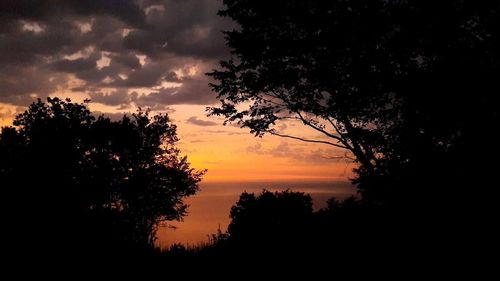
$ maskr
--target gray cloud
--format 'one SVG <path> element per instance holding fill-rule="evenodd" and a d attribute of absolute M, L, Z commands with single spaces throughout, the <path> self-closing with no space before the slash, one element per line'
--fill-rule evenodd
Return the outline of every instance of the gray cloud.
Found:
<path fill-rule="evenodd" d="M 201 120 L 196 117 L 197 116 L 192 116 L 185 121 L 188 123 L 193 124 L 199 126 L 214 126 L 219 125 L 218 123 L 211 121 Z"/>
<path fill-rule="evenodd" d="M 57 0 L 35 1 L 29 0 L 17 0 L 13 1 L 0 1 L 0 14 L 2 18 L 13 19 L 23 18 L 42 21 L 47 20 L 56 15 L 70 14 L 76 16 L 107 15 L 115 17 L 123 21 L 128 24 L 135 26 L 140 26 L 144 24 L 145 20 L 145 14 L 138 2 L 131 0 L 105 0 L 107 1 L 91 0 L 86 1 L 78 0 L 65 0 L 63 1 Z"/>
<path fill-rule="evenodd" d="M 208 84 L 208 80 L 204 77 L 198 78 L 190 78 L 181 80 L 183 86 L 171 88 L 162 88 L 157 91 L 144 95 L 139 96 L 135 101 L 138 104 L 144 106 L 152 106 L 156 104 L 209 104 L 216 101 L 215 95 L 211 94 Z"/>
<path fill-rule="evenodd" d="M 232 26 L 226 19 L 216 16 L 217 11 L 221 8 L 221 1 L 215 0 L 187 0 L 183 1 L 162 1 L 160 5 L 164 7 L 163 10 L 153 10 L 148 14 L 147 21 L 147 28 L 139 29 L 132 32 L 126 37 L 124 42 L 126 47 L 152 56 L 156 56 L 162 53 L 167 52 L 175 53 L 181 55 L 211 58 L 215 58 L 225 54 L 226 50 L 223 36 L 220 31 L 228 29 Z M 148 45 L 143 43 L 148 41 Z"/>
<path fill-rule="evenodd" d="M 112 57 L 112 62 L 120 64 L 131 69 L 137 69 L 141 68 L 140 60 L 139 59 L 133 52 L 129 52 L 129 53 L 120 54 L 122 53 L 113 54 Z"/>
<path fill-rule="evenodd" d="M 114 92 L 107 94 L 100 92 L 91 93 L 90 95 L 93 102 L 101 103 L 106 105 L 117 106 L 128 104 L 131 102 L 131 97 L 133 97 L 133 94 L 132 96 L 127 93 L 127 91 L 122 89 L 123 90 L 118 90 Z"/>
<path fill-rule="evenodd" d="M 169 70 L 163 66 L 159 64 L 148 64 L 143 67 L 132 72 L 130 74 L 126 80 L 123 80 L 119 83 L 117 83 L 118 86 L 137 87 L 152 87 L 158 85 L 159 82 L 163 80 L 164 74 Z"/>
<path fill-rule="evenodd" d="M 83 59 L 83 58 L 72 60 L 65 59 L 57 61 L 52 64 L 55 70 L 62 72 L 73 73 L 75 73 L 87 70 L 92 70 L 96 68 L 96 62 L 97 58 L 95 57 L 91 57 L 93 58 L 89 58 Z"/>
<path fill-rule="evenodd" d="M 120 108 L 131 104 L 158 109 L 165 109 L 174 104 L 209 104 L 217 101 L 208 86 L 208 78 L 203 74 L 215 66 L 218 60 L 228 55 L 221 30 L 231 29 L 233 24 L 215 14 L 221 7 L 221 0 L 109 0 L 103 1 L 61 0 L 34 1 L 28 0 L 0 1 L 0 64 L 0 102 L 16 105 L 27 105 L 36 98 L 43 98 L 52 94 L 78 92 L 88 93 L 93 101 Z M 196 67 L 196 72 L 186 71 L 190 67 Z"/>

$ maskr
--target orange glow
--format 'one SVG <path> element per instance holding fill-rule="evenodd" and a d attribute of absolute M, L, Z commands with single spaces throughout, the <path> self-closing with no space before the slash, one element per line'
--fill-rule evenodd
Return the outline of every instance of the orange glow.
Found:
<path fill-rule="evenodd" d="M 263 188 L 273 191 L 278 191 L 288 189 L 305 192 L 311 195 L 316 210 L 326 206 L 326 199 L 333 197 L 341 199 L 356 193 L 354 187 L 347 182 L 343 181 L 334 182 L 328 181 L 321 182 L 311 181 L 292 181 L 276 182 L 271 181 L 251 182 L 203 182 L 199 193 L 195 196 L 188 199 L 187 202 L 190 206 L 188 210 L 189 214 L 185 217 L 183 222 L 173 222 L 169 224 L 178 228 L 174 229 L 165 227 L 160 228 L 157 234 L 157 245 L 163 248 L 167 248 L 174 243 L 179 243 L 191 246 L 208 242 L 210 234 L 215 234 L 219 228 L 224 232 L 227 228 L 230 221 L 229 215 L 231 206 L 235 204 L 238 199 L 240 194 L 245 191 L 257 193 L 261 192 Z"/>
<path fill-rule="evenodd" d="M 161 247 L 167 247 L 173 243 L 194 245 L 208 241 L 209 235 L 217 232 L 218 228 L 225 232 L 230 220 L 229 215 L 231 206 L 236 202 L 243 191 L 259 193 L 263 188 L 273 190 L 283 190 L 289 188 L 296 191 L 301 191 L 311 194 L 316 209 L 324 207 L 327 199 L 333 197 L 344 198 L 355 193 L 355 189 L 347 180 L 353 176 L 354 163 L 347 160 L 337 160 L 327 159 L 333 156 L 343 155 L 344 151 L 324 145 L 305 143 L 273 136 L 255 137 L 246 130 L 232 126 L 223 126 L 221 120 L 205 117 L 204 106 L 172 106 L 175 111 L 171 115 L 178 127 L 178 132 L 181 140 L 179 145 L 183 153 L 187 155 L 192 166 L 199 169 L 209 169 L 201 185 L 201 192 L 187 200 L 189 213 L 183 222 L 172 222 L 178 229 L 159 228 L 157 244 Z M 195 116 L 200 120 L 212 121 L 218 124 L 211 126 L 198 126 L 186 122 L 191 116 Z M 289 133 L 304 133 L 304 127 L 299 126 L 289 128 Z M 309 132 L 309 137 L 317 137 L 317 134 Z"/>
<path fill-rule="evenodd" d="M 8 126 L 12 126 L 12 123 L 13 119 L 18 112 L 17 111 L 15 106 L 4 104 L 0 103 L 0 127 Z"/>
<path fill-rule="evenodd" d="M 249 133 L 248 129 L 243 129 L 233 126 L 223 126 L 221 119 L 206 116 L 204 105 L 175 105 L 169 107 L 170 115 L 177 127 L 180 140 L 178 145 L 183 155 L 187 155 L 192 166 L 197 169 L 208 169 L 201 185 L 201 192 L 186 201 L 191 204 L 184 222 L 171 223 L 179 228 L 175 231 L 167 228 L 159 228 L 157 245 L 164 247 L 176 242 L 192 245 L 208 241 L 208 235 L 216 232 L 219 226 L 224 232 L 228 224 L 230 207 L 236 202 L 242 191 L 258 192 L 264 188 L 275 190 L 283 190 L 287 188 L 312 194 L 316 209 L 325 205 L 326 199 L 333 196 L 344 197 L 354 193 L 354 188 L 347 182 L 352 176 L 353 163 L 347 160 L 331 160 L 332 156 L 343 155 L 344 151 L 321 144 L 304 143 L 299 141 L 289 140 L 274 136 L 255 137 Z M 15 112 L 22 109 L 11 106 L 0 105 L 0 109 L 3 114 L 0 120 L 1 126 L 10 125 Z M 318 133 L 305 131 L 302 125 L 288 124 L 286 129 L 289 134 L 301 134 L 311 138 L 318 138 Z M 92 111 L 115 113 L 134 112 L 134 108 L 116 111 L 116 108 L 91 102 L 90 107 Z M 78 102 L 88 97 L 84 94 L 72 95 L 61 95 L 61 97 L 71 96 L 72 100 Z M 200 122 L 188 122 L 193 117 Z"/>
<path fill-rule="evenodd" d="M 320 144 L 303 143 L 299 141 L 289 140 L 274 136 L 255 137 L 249 133 L 248 129 L 244 129 L 233 126 L 222 126 L 222 120 L 215 118 L 209 118 L 204 115 L 204 106 L 183 105 L 171 107 L 175 110 L 171 115 L 178 127 L 178 131 L 181 141 L 179 145 L 183 153 L 187 154 L 190 162 L 196 168 L 209 170 L 203 181 L 209 182 L 242 181 L 272 181 L 295 180 L 333 181 L 344 180 L 351 177 L 353 164 L 348 161 L 327 159 L 333 156 L 342 155 L 343 151 Z M 212 126 L 198 126 L 186 122 L 192 115 L 201 120 L 208 120 L 217 124 Z M 289 133 L 304 133 L 304 128 L 296 126 L 289 129 Z"/>

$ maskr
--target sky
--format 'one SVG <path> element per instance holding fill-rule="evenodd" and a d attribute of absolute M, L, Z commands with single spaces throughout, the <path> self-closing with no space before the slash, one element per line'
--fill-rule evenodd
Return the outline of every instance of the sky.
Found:
<path fill-rule="evenodd" d="M 203 183 L 308 182 L 347 182 L 352 175 L 353 164 L 342 158 L 346 152 L 319 144 L 302 143 L 273 136 L 255 137 L 246 129 L 233 125 L 223 126 L 220 118 L 207 116 L 206 107 L 217 105 L 218 99 L 208 86 L 209 78 L 204 74 L 217 67 L 218 62 L 231 56 L 221 31 L 237 28 L 230 20 L 216 16 L 222 5 L 220 0 L 108 0 L 104 1 L 58 0 L 37 1 L 1 0 L 0 5 L 0 126 L 9 125 L 16 114 L 24 111 L 29 104 L 38 98 L 44 99 L 49 96 L 67 97 L 77 102 L 90 98 L 90 109 L 97 113 L 117 118 L 140 107 L 170 114 L 178 128 L 180 139 L 179 146 L 195 168 L 208 170 Z M 322 138 L 316 133 L 308 130 L 299 123 L 288 122 L 276 125 L 280 132 L 314 138 Z M 200 213 L 211 208 L 207 206 Z"/>

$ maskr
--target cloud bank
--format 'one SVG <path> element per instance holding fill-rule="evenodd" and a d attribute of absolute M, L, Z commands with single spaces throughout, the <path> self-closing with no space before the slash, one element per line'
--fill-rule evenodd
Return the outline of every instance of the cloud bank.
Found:
<path fill-rule="evenodd" d="M 0 2 L 0 103 L 25 106 L 36 98 L 41 98 L 59 93 L 87 95 L 95 102 L 120 108 L 133 104 L 144 107 L 161 108 L 176 104 L 209 104 L 215 102 L 215 95 L 211 94 L 208 85 L 208 78 L 203 74 L 211 70 L 219 60 L 229 54 L 221 31 L 234 28 L 232 23 L 216 15 L 222 5 L 220 0 L 167 0 L 163 1 L 151 0 L 63 0 L 32 1 L 28 0 L 6 0 Z"/>

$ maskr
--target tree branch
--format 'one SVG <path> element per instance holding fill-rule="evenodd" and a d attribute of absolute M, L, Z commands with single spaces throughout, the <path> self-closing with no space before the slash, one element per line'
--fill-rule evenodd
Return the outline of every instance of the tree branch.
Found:
<path fill-rule="evenodd" d="M 302 141 L 305 142 L 314 143 L 318 143 L 325 144 L 337 147 L 344 149 L 348 149 L 348 147 L 330 142 L 326 141 L 316 140 L 307 139 L 299 137 L 283 134 L 278 133 L 274 131 L 268 131 L 270 134 L 275 135 L 280 137 L 289 138 Z"/>
<path fill-rule="evenodd" d="M 335 123 L 328 117 L 326 117 L 326 120 L 332 125 L 336 132 L 340 135 L 342 135 L 342 132 L 341 134 L 340 130 L 336 124 L 335 126 Z"/>
<path fill-rule="evenodd" d="M 283 137 L 290 138 L 306 142 L 317 143 L 321 143 L 326 144 L 345 149 L 352 150 L 352 148 L 346 140 L 342 138 L 342 134 L 337 130 L 336 130 L 340 137 L 330 133 L 319 127 L 314 125 L 303 117 L 299 110 L 293 110 L 299 117 L 293 118 L 294 119 L 300 120 L 306 125 L 322 133 L 327 136 L 336 140 L 343 145 L 341 145 L 326 141 L 305 139 L 303 138 L 288 135 L 280 134 L 275 132 L 269 131 L 271 134 Z M 282 100 L 285 104 L 285 108 L 289 108 L 289 109 L 293 108 L 292 104 L 282 95 L 276 91 L 272 91 L 272 94 L 268 93 L 266 95 Z M 292 119 L 292 117 L 287 118 Z"/>
<path fill-rule="evenodd" d="M 299 111 L 295 111 L 298 115 L 300 119 L 301 120 L 302 120 L 304 124 L 322 133 L 331 138 L 335 139 L 345 145 L 347 149 L 347 146 L 344 140 L 340 137 L 332 134 L 317 126 L 316 126 L 309 121 L 305 119 Z"/>

